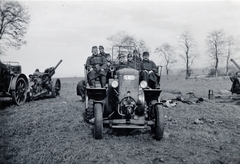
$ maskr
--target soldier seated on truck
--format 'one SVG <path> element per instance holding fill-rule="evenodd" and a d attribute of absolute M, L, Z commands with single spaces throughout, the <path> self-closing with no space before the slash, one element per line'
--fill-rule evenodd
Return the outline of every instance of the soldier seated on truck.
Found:
<path fill-rule="evenodd" d="M 97 78 L 100 78 L 101 87 L 104 87 L 106 85 L 106 81 L 107 71 L 106 72 L 107 67 L 107 63 L 106 58 L 99 54 L 98 55 L 98 50 L 97 46 L 93 46 L 92 49 L 92 56 L 88 57 L 88 58 L 86 62 L 86 67 L 88 71 L 87 77 L 89 84 L 91 88 L 95 87 L 95 82 Z"/>
<path fill-rule="evenodd" d="M 153 61 L 149 60 L 149 54 L 148 52 L 144 52 L 143 55 L 143 60 L 141 66 L 141 80 L 143 80 L 147 81 L 149 87 L 153 88 L 154 89 L 159 89 L 160 87 L 159 82 L 159 78 L 160 78 L 158 74 L 156 73 L 158 73 L 158 69 L 156 65 Z"/>

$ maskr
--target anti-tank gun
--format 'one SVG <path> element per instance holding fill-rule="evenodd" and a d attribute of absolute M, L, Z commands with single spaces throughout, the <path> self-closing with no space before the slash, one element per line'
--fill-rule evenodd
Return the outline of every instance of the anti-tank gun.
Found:
<path fill-rule="evenodd" d="M 62 60 L 60 60 L 55 67 L 52 67 L 45 69 L 46 70 L 42 73 L 34 73 L 33 75 L 29 75 L 31 84 L 30 86 L 30 90 L 29 95 L 30 99 L 35 99 L 43 97 L 53 97 L 53 98 L 60 94 L 61 84 L 60 79 L 56 78 L 57 79 L 52 79 L 52 77 L 55 73 L 55 71 L 60 64 L 61 64 Z"/>
<path fill-rule="evenodd" d="M 230 62 L 231 60 L 236 67 L 237 67 L 239 71 L 234 74 L 234 75 L 230 77 L 230 79 L 233 83 L 231 89 L 232 95 L 233 93 L 240 94 L 240 66 L 236 63 L 234 59 L 230 59 Z"/>

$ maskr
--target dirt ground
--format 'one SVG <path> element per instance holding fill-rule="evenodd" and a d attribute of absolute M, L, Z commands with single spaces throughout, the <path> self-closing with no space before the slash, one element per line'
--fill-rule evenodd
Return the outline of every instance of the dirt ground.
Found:
<path fill-rule="evenodd" d="M 165 108 L 166 122 L 164 137 L 160 142 L 154 139 L 150 129 L 129 131 L 127 134 L 121 134 L 114 130 L 104 127 L 103 140 L 94 140 L 92 133 L 92 126 L 84 122 L 83 116 L 84 108 L 81 98 L 76 95 L 76 86 L 80 78 L 61 78 L 62 85 L 61 95 L 54 99 L 45 99 L 28 102 L 21 106 L 16 106 L 9 100 L 2 100 L 0 104 L 1 109 L 0 112 L 0 163 L 52 163 L 100 163 L 110 163 L 114 164 L 123 163 L 131 164 L 140 163 L 156 163 L 176 164 L 180 163 L 193 164 L 236 164 L 240 159 L 240 104 L 239 100 L 231 101 L 228 99 L 216 99 L 208 100 L 208 90 L 212 89 L 214 94 L 218 94 L 220 90 L 229 90 L 231 86 L 231 81 L 227 78 L 195 79 L 184 80 L 182 77 L 175 76 L 167 80 L 165 77 L 161 79 L 161 86 L 163 90 L 162 97 L 163 100 L 176 98 L 180 92 L 183 94 L 192 91 L 196 97 L 201 97 L 205 100 L 200 103 L 195 103 L 189 104 L 178 101 L 176 107 Z"/>

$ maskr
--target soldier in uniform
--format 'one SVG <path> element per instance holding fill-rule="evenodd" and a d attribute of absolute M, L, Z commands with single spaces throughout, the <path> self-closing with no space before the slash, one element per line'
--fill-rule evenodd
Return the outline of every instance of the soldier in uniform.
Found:
<path fill-rule="evenodd" d="M 77 91 L 77 95 L 81 97 L 83 102 L 85 101 L 85 89 L 86 85 L 85 80 L 80 80 L 82 81 L 78 82 L 76 90 Z"/>
<path fill-rule="evenodd" d="M 117 70 L 125 68 L 127 68 L 127 63 L 125 61 L 125 55 L 123 54 L 119 54 L 118 59 L 119 59 L 119 63 L 116 65 L 115 66 L 116 71 Z"/>
<path fill-rule="evenodd" d="M 159 83 L 159 76 L 157 74 L 158 70 L 156 65 L 153 61 L 149 60 L 149 54 L 148 52 L 144 52 L 143 55 L 143 60 L 141 66 L 141 79 L 146 81 L 148 82 L 148 86 L 152 88 L 160 88 Z"/>
<path fill-rule="evenodd" d="M 41 76 L 43 73 L 40 72 L 38 68 L 37 68 L 33 74 L 33 75 L 37 76 Z"/>
<path fill-rule="evenodd" d="M 137 61 L 133 59 L 133 55 L 132 54 L 128 54 L 127 59 L 128 57 L 127 62 L 128 67 L 139 70 L 141 69 L 140 64 L 141 63 L 137 63 Z"/>
<path fill-rule="evenodd" d="M 95 82 L 96 78 L 100 77 L 101 88 L 102 87 L 104 87 L 106 83 L 106 77 L 107 73 L 106 68 L 107 70 L 106 58 L 99 54 L 98 55 L 98 50 L 97 46 L 93 46 L 92 49 L 92 56 L 88 57 L 87 62 L 86 60 L 86 65 L 88 72 L 87 76 L 88 80 L 89 83 L 91 88 L 95 86 Z"/>
<path fill-rule="evenodd" d="M 236 74 L 230 77 L 230 79 L 232 82 L 231 92 L 233 93 L 240 94 L 240 81 L 239 80 L 240 76 L 240 72 L 236 72 Z"/>
<path fill-rule="evenodd" d="M 110 54 L 104 52 L 104 48 L 101 44 L 99 47 L 99 50 L 100 54 L 106 58 L 107 58 L 108 54 L 109 56 Z"/>
<path fill-rule="evenodd" d="M 141 64 L 142 60 L 138 52 L 136 51 L 138 50 L 133 50 L 133 61 L 134 59 L 137 63 Z"/>

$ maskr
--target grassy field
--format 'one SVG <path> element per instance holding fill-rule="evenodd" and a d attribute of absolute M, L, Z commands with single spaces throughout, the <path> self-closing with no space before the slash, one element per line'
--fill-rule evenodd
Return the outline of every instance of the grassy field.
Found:
<path fill-rule="evenodd" d="M 161 99 L 175 99 L 181 93 L 193 92 L 196 97 L 201 97 L 205 100 L 200 103 L 187 104 L 179 101 L 176 107 L 165 108 L 166 122 L 164 137 L 160 142 L 154 139 L 150 129 L 140 130 L 134 130 L 124 135 L 106 127 L 103 136 L 103 140 L 94 140 L 92 133 L 92 125 L 85 123 L 83 118 L 84 106 L 80 97 L 76 95 L 76 87 L 81 78 L 61 78 L 62 88 L 59 96 L 53 99 L 44 99 L 28 102 L 21 106 L 16 106 L 9 100 L 1 100 L 0 125 L 1 129 L 0 136 L 0 163 L 73 163 L 128 163 L 185 163 L 192 164 L 196 163 L 207 164 L 235 163 L 240 157 L 240 104 L 238 100 L 230 101 L 227 99 L 218 99 L 208 100 L 207 98 L 209 89 L 213 90 L 214 94 L 218 94 L 223 90 L 230 90 L 231 86 L 231 81 L 227 78 L 192 79 L 186 80 L 182 77 L 178 76 L 170 76 L 168 80 L 164 75 L 161 80 L 161 87 L 163 91 Z M 195 121 L 200 119 L 200 123 Z"/>

